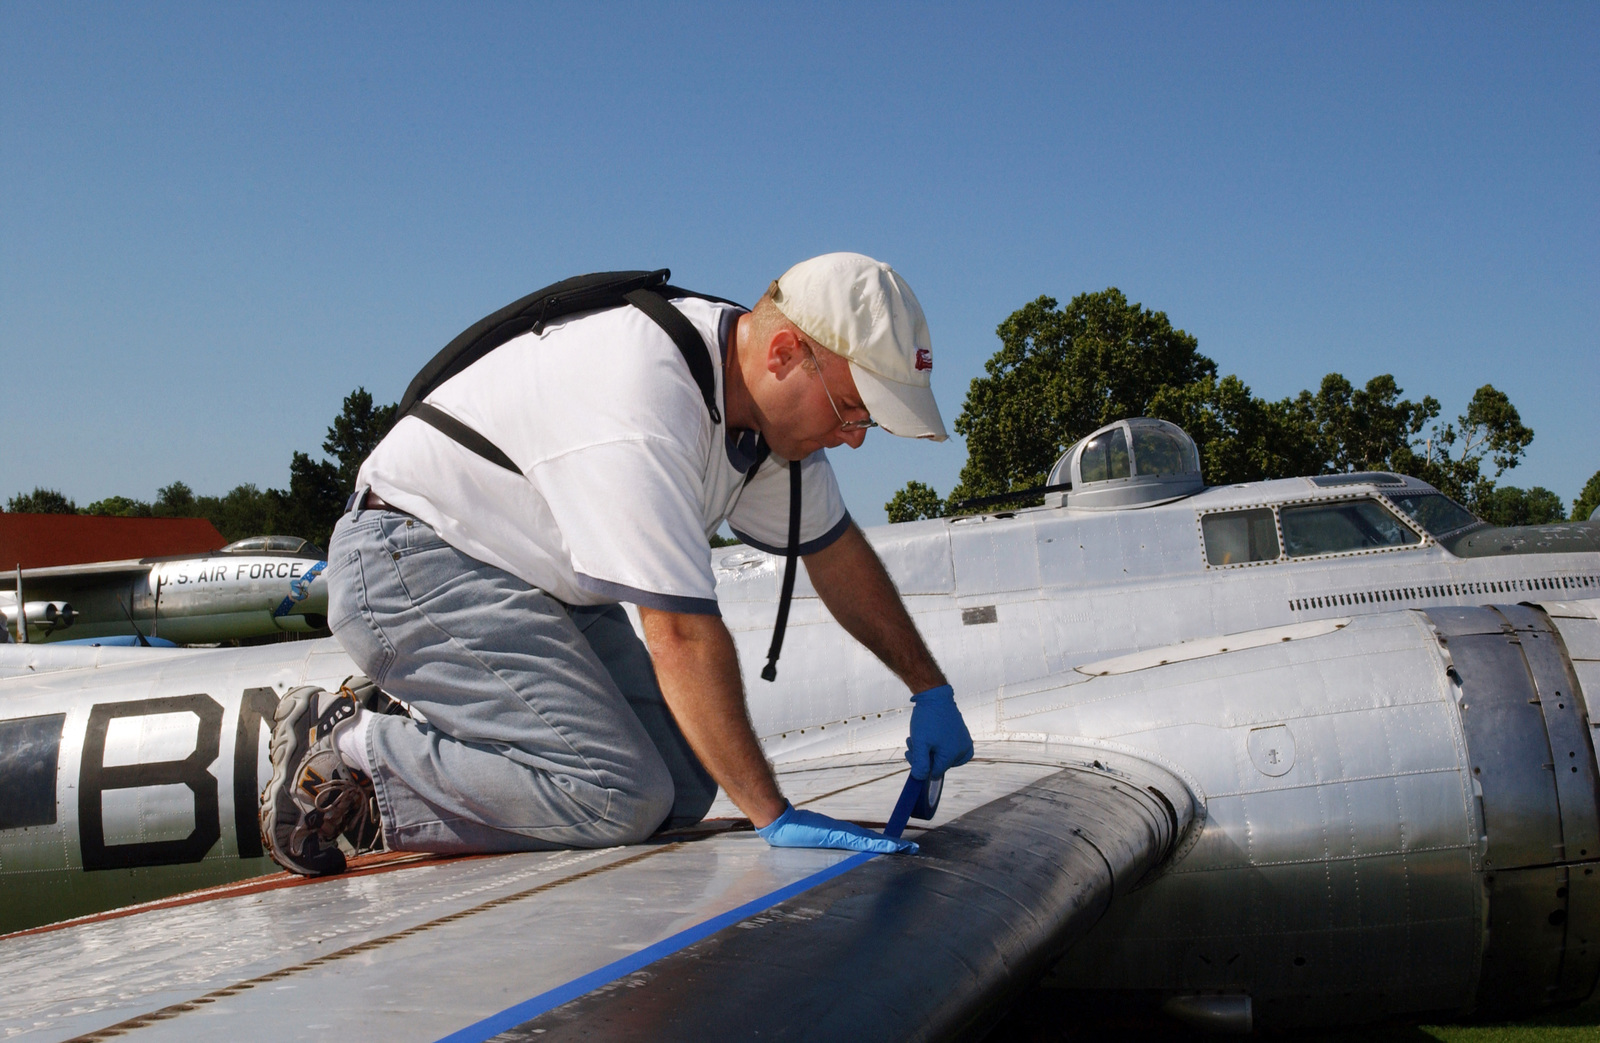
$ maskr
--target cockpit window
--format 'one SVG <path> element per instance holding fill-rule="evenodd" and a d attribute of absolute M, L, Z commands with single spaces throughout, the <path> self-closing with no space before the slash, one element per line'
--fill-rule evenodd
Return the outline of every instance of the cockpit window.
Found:
<path fill-rule="evenodd" d="M 1195 457 L 1193 443 L 1175 436 L 1168 431 L 1140 426 L 1133 429 L 1134 457 L 1138 474 L 1159 476 L 1192 474 L 1199 471 L 1198 461 Z"/>
<path fill-rule="evenodd" d="M 1289 557 L 1296 557 L 1415 544 L 1420 542 L 1420 537 L 1381 504 L 1372 500 L 1354 500 L 1279 508 L 1285 546 Z"/>
<path fill-rule="evenodd" d="M 220 554 L 280 553 L 323 556 L 321 549 L 304 538 L 291 536 L 275 535 L 250 537 L 236 541 L 222 548 Z"/>
<path fill-rule="evenodd" d="M 1451 534 L 1483 523 L 1464 508 L 1443 494 L 1435 493 L 1420 493 L 1407 495 L 1390 495 L 1391 499 L 1414 520 L 1436 538 Z"/>
<path fill-rule="evenodd" d="M 1201 517 L 1202 529 L 1208 564 L 1216 566 L 1275 560 L 1280 556 L 1278 537 L 1272 509 L 1268 508 L 1256 509 L 1210 514 Z"/>
<path fill-rule="evenodd" d="M 1080 460 L 1081 479 L 1084 483 L 1130 478 L 1130 462 L 1126 437 L 1121 427 L 1115 427 L 1100 433 L 1085 443 Z"/>

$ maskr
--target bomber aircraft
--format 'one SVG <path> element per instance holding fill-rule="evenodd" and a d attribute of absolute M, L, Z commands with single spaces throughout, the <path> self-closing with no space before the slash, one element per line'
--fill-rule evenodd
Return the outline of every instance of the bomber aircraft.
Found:
<path fill-rule="evenodd" d="M 326 586 L 318 580 L 326 565 L 323 552 L 304 538 L 284 536 L 257 536 L 237 541 L 207 554 L 158 557 L 28 569 L 0 577 L 12 589 L 0 591 L 0 614 L 5 617 L 6 631 L 16 642 L 101 641 L 110 638 L 132 638 L 136 643 L 156 636 L 174 644 L 202 644 L 285 633 L 308 633 L 326 627 Z"/>
<path fill-rule="evenodd" d="M 932 818 L 909 829 L 921 851 L 894 857 L 768 848 L 723 800 L 704 824 L 627 848 L 451 858 L 385 852 L 353 858 L 347 874 L 313 881 L 272 873 L 256 834 L 256 792 L 267 777 L 266 726 L 280 695 L 298 683 L 337 685 L 354 668 L 335 640 L 222 649 L 0 648 L 0 925 L 0 1027 L 10 1039 L 42 1040 L 349 1033 L 388 1039 L 781 1038 L 941 1039 L 978 1033 L 1032 983 L 1136 996 L 1191 1022 L 1235 1030 L 1395 1018 L 1521 1014 L 1592 998 L 1600 968 L 1600 777 L 1589 698 L 1600 698 L 1600 523 L 1495 529 L 1412 477 L 1368 472 L 1204 488 L 1193 441 L 1172 424 L 1140 418 L 1108 425 L 1066 451 L 1044 506 L 888 526 L 868 533 L 953 683 L 978 745 L 975 760 L 946 777 Z M 780 677 L 749 692 L 754 726 L 794 803 L 879 826 L 905 792 L 903 686 L 834 624 L 801 575 Z M 747 664 L 761 662 L 781 572 L 780 557 L 747 545 L 714 552 L 720 605 Z"/>

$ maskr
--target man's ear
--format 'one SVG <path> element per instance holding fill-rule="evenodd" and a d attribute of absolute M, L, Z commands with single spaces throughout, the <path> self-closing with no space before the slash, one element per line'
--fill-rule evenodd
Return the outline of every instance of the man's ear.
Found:
<path fill-rule="evenodd" d="M 780 378 L 786 376 L 806 358 L 800 339 L 792 329 L 780 327 L 771 334 L 767 348 L 766 363 L 767 370 Z"/>

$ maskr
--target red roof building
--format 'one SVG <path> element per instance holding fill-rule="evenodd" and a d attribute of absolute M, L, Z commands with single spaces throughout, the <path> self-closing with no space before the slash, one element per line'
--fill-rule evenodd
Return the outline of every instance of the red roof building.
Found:
<path fill-rule="evenodd" d="M 223 547 L 226 541 L 209 520 L 194 518 L 134 518 L 53 514 L 0 513 L 0 576 L 20 565 L 23 569 L 170 555 L 205 553 Z"/>

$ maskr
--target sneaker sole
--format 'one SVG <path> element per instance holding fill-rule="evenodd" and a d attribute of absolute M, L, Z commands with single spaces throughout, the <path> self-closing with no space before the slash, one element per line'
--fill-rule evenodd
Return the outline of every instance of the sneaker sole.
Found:
<path fill-rule="evenodd" d="M 313 686 L 300 686 L 285 694 L 274 716 L 274 725 L 269 747 L 272 776 L 261 794 L 258 812 L 258 823 L 264 848 L 275 862 L 288 871 L 305 876 L 331 875 L 343 871 L 344 863 L 343 854 L 332 848 L 337 866 L 315 866 L 302 862 L 279 848 L 269 824 L 275 822 L 277 805 L 280 798 L 291 800 L 285 793 L 297 764 L 311 743 L 299 741 L 302 730 L 309 741 L 311 728 L 301 729 L 300 724 L 305 715 L 315 712 L 316 697 L 322 690 Z"/>

